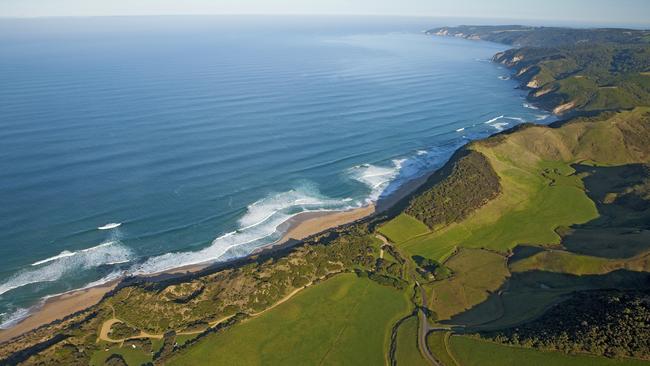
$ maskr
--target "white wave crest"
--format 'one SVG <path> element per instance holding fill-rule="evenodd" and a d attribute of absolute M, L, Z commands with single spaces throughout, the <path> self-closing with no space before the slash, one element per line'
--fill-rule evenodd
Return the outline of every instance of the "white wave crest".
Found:
<path fill-rule="evenodd" d="M 549 118 L 550 115 L 546 114 L 537 114 L 539 115 L 535 115 L 535 119 L 538 121 L 544 120 L 548 118 Z"/>
<path fill-rule="evenodd" d="M 504 118 L 505 117 L 504 115 L 500 115 L 500 116 L 495 117 L 489 120 L 484 122 L 486 124 L 490 124 L 499 120 L 500 119 Z"/>
<path fill-rule="evenodd" d="M 530 109 L 536 110 L 540 109 L 539 108 L 535 106 L 528 103 L 523 103 L 523 107 Z"/>
<path fill-rule="evenodd" d="M 514 120 L 522 123 L 526 122 L 527 121 L 523 118 L 519 117 L 503 117 L 506 119 Z"/>
<path fill-rule="evenodd" d="M 145 262 L 132 267 L 129 272 L 136 275 L 157 273 L 176 268 L 232 258 L 248 254 L 254 249 L 270 243 L 281 237 L 280 227 L 288 220 L 299 213 L 320 211 L 349 209 L 360 205 L 351 205 L 352 199 L 348 198 L 337 200 L 323 197 L 313 189 L 302 188 L 269 196 L 248 206 L 246 214 L 239 221 L 240 228 L 222 235 L 213 240 L 210 246 L 198 251 L 180 252 L 172 252 L 149 258 Z"/>
<path fill-rule="evenodd" d="M 123 224 L 121 223 L 109 223 L 102 226 L 97 227 L 98 230 L 108 230 L 120 227 Z"/>
<path fill-rule="evenodd" d="M 36 283 L 56 281 L 67 275 L 74 275 L 77 271 L 111 263 L 121 262 L 130 260 L 132 256 L 131 250 L 116 239 L 99 244 L 93 247 L 73 252 L 62 253 L 56 256 L 34 263 L 37 268 L 23 270 L 15 274 L 4 282 L 0 284 L 0 295 L 17 288 Z"/>
<path fill-rule="evenodd" d="M 59 254 L 57 255 L 43 260 L 37 261 L 31 264 L 31 266 L 37 266 L 59 259 L 75 255 L 77 253 L 64 250 Z"/>
<path fill-rule="evenodd" d="M 507 122 L 501 122 L 499 123 L 495 123 L 491 125 L 493 127 L 499 131 L 502 131 L 506 128 L 504 127 L 510 124 Z"/>
<path fill-rule="evenodd" d="M 29 308 L 19 308 L 9 314 L 3 313 L 1 318 L 0 329 L 8 329 L 12 327 L 21 321 L 30 316 L 31 313 Z"/>
<path fill-rule="evenodd" d="M 367 202 L 376 201 L 388 186 L 397 176 L 403 164 L 407 160 L 403 159 L 394 159 L 392 162 L 393 166 L 379 166 L 368 164 L 364 164 L 353 167 L 350 172 L 352 178 L 364 184 L 369 187 L 371 191 L 367 199 Z M 424 155 L 420 152 L 417 152 L 419 156 Z"/>

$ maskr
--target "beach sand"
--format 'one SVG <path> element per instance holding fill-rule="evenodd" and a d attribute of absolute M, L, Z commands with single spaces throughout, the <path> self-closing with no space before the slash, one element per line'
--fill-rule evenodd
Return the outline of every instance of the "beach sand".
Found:
<path fill-rule="evenodd" d="M 284 224 L 282 230 L 286 230 L 286 234 L 279 240 L 252 253 L 253 255 L 289 244 L 291 240 L 298 241 L 330 229 L 356 221 L 387 210 L 421 186 L 433 172 L 408 182 L 401 186 L 389 196 L 380 198 L 377 203 L 345 211 L 317 212 L 310 212 L 296 215 Z M 108 284 L 78 291 L 74 291 L 47 299 L 43 305 L 28 317 L 11 328 L 4 330 L 0 330 L 0 342 L 4 342 L 28 331 L 96 304 L 102 299 L 104 295 L 115 288 L 120 281 L 115 281 Z M 199 271 L 210 267 L 214 262 L 199 264 L 175 268 L 163 273 L 172 275 L 185 274 Z"/>
<path fill-rule="evenodd" d="M 40 308 L 28 317 L 11 328 L 4 330 L 0 330 L 0 343 L 40 326 L 62 318 L 96 304 L 102 299 L 105 294 L 117 287 L 118 281 L 114 282 L 100 286 L 90 288 L 71 292 L 48 298 Z"/>
<path fill-rule="evenodd" d="M 375 205 L 371 204 L 363 207 L 346 211 L 319 213 L 306 213 L 296 216 L 291 220 L 289 220 L 289 229 L 277 244 L 282 244 L 292 239 L 301 240 L 329 229 L 353 222 L 369 216 L 375 213 Z"/>

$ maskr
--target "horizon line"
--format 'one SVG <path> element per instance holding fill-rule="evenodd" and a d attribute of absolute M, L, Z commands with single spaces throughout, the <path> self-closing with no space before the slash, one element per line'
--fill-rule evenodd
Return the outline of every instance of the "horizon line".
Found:
<path fill-rule="evenodd" d="M 162 13 L 160 14 L 100 14 L 78 15 L 42 15 L 4 16 L 0 15 L 0 20 L 23 20 L 46 19 L 81 18 L 114 18 L 147 17 L 190 17 L 194 16 L 199 17 L 222 16 L 289 17 L 299 17 L 303 16 L 316 17 L 362 17 L 425 18 L 475 19 L 480 20 L 510 20 L 524 22 L 528 21 L 535 22 L 551 22 L 564 23 L 589 24 L 595 25 L 600 24 L 638 26 L 650 27 L 650 22 L 643 23 L 610 21 L 604 20 L 591 20 L 536 18 L 489 17 L 465 16 L 458 15 L 430 14 L 426 15 L 418 14 L 404 14 L 352 13 L 190 13 L 174 14 Z M 524 25 L 522 24 L 512 23 L 502 25 Z"/>

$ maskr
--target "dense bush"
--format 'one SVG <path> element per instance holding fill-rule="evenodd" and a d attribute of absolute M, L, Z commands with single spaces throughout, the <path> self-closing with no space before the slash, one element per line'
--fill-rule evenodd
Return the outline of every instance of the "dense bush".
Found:
<path fill-rule="evenodd" d="M 524 325 L 495 332 L 483 334 L 498 342 L 568 352 L 583 352 L 614 357 L 650 358 L 650 292 L 634 291 L 627 292 L 612 290 L 579 293 L 552 308 L 540 318 Z"/>
<path fill-rule="evenodd" d="M 465 218 L 473 211 L 497 196 L 500 191 L 499 179 L 486 157 L 480 153 L 467 149 L 464 155 L 456 159 L 452 159 L 446 168 L 439 171 L 431 178 L 433 185 L 412 200 L 406 212 L 423 222 L 431 228 L 460 221 Z"/>
<path fill-rule="evenodd" d="M 117 322 L 112 325 L 109 332 L 110 337 L 114 339 L 122 339 L 132 337 L 137 335 L 140 333 L 139 330 L 132 327 L 122 322 Z"/>

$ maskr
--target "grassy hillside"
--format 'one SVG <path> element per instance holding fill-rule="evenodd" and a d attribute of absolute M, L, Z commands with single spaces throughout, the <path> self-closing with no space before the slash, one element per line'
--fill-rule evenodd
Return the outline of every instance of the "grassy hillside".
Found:
<path fill-rule="evenodd" d="M 425 224 L 413 217 L 405 213 L 403 213 L 392 220 L 378 228 L 378 232 L 386 237 L 393 242 L 399 244 L 404 242 L 413 237 L 428 233 L 429 229 Z"/>
<path fill-rule="evenodd" d="M 459 336 L 453 336 L 450 343 L 454 355 L 461 365 L 466 366 L 518 366 L 522 365 L 533 366 L 546 366 L 550 365 L 557 366 L 648 366 L 650 362 L 637 360 L 600 358 L 586 355 L 568 355 L 560 352 L 540 351 L 528 348 L 508 346 L 474 338 Z"/>
<path fill-rule="evenodd" d="M 397 337 L 396 358 L 396 362 L 398 366 L 425 366 L 429 364 L 422 356 L 417 346 L 418 326 L 418 320 L 417 316 L 412 316 L 402 322 L 398 329 Z"/>
<path fill-rule="evenodd" d="M 453 357 L 451 353 L 451 348 L 450 344 L 451 332 L 445 331 L 434 331 L 428 334 L 427 341 L 428 346 L 436 360 L 444 366 L 458 366 L 457 361 Z"/>
<path fill-rule="evenodd" d="M 477 249 L 462 249 L 444 264 L 453 271 L 454 276 L 446 280 L 437 281 L 428 286 L 428 291 L 431 295 L 430 309 L 435 312 L 437 320 L 445 320 L 456 314 L 461 313 L 486 300 L 490 292 L 495 291 L 502 285 L 508 275 L 504 256 L 498 254 Z"/>
<path fill-rule="evenodd" d="M 621 269 L 625 269 L 635 271 L 650 271 L 650 253 L 646 253 L 634 258 L 616 260 L 593 256 L 581 255 L 564 251 L 552 250 L 554 251 L 544 251 L 512 264 L 510 268 L 514 272 L 521 272 L 537 270 L 570 274 L 581 275 L 602 274 Z"/>
<path fill-rule="evenodd" d="M 168 361 L 168 365 L 265 365 L 310 364 L 337 365 L 346 363 L 353 364 L 384 364 L 387 353 L 389 330 L 398 319 L 408 313 L 408 304 L 405 296 L 394 289 L 382 286 L 366 279 L 361 279 L 352 274 L 342 274 L 334 277 L 319 285 L 301 292 L 293 299 L 264 314 L 246 321 L 231 329 L 205 337 L 197 344 Z"/>
<path fill-rule="evenodd" d="M 612 357 L 632 357 L 650 359 L 650 340 L 647 336 L 647 323 L 650 318 L 650 292 L 609 290 L 582 292 L 577 294 L 546 312 L 543 316 L 528 323 L 512 328 L 485 334 L 497 341 L 517 345 L 522 345 L 565 352 L 584 352 Z"/>

